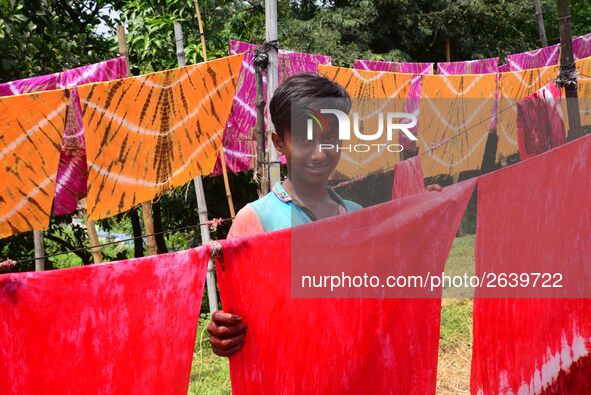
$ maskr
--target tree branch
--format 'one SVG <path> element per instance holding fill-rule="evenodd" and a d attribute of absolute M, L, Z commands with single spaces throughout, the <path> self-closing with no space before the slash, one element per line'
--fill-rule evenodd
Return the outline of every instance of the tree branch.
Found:
<path fill-rule="evenodd" d="M 58 237 L 48 232 L 45 232 L 44 237 L 49 240 L 53 241 L 63 247 L 67 250 L 74 250 L 80 247 L 74 246 L 65 240 Z M 81 258 L 84 265 L 89 264 L 90 260 L 90 253 L 86 252 L 86 250 L 80 250 L 76 251 L 71 251 L 76 255 Z"/>

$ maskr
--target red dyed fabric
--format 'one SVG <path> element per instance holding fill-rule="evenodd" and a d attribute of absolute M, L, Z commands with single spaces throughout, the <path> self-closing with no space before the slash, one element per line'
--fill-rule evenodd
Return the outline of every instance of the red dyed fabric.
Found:
<path fill-rule="evenodd" d="M 500 289 L 477 289 L 474 304 L 474 332 L 471 389 L 473 394 L 578 394 L 587 393 L 591 387 L 591 305 L 589 297 L 589 264 L 591 260 L 591 205 L 586 202 L 586 197 L 591 195 L 591 136 L 587 136 L 546 153 L 480 178 L 478 189 L 478 210 L 476 244 L 476 275 L 487 273 L 561 273 L 563 278 L 561 282 L 562 288 L 525 291 L 523 286 L 504 291 Z M 514 298 L 482 299 L 477 297 L 500 297 L 504 294 Z M 549 299 L 557 295 L 563 299 Z"/>
<path fill-rule="evenodd" d="M 394 179 L 392 193 L 392 199 L 395 199 L 420 193 L 425 191 L 424 180 L 420 156 L 416 156 L 409 159 L 396 163 L 394 170 Z"/>
<path fill-rule="evenodd" d="M 520 157 L 523 160 L 547 151 L 552 148 L 557 147 L 566 143 L 566 131 L 561 106 L 561 89 L 557 87 L 552 81 L 540 90 L 529 96 L 521 100 L 517 104 L 518 114 L 517 118 L 518 142 Z"/>
<path fill-rule="evenodd" d="M 203 248 L 169 254 L 118 262 L 51 271 L 7 274 L 0 277 L 0 393 L 20 395 L 83 394 L 187 394 L 191 365 L 208 257 L 208 250 Z"/>
<path fill-rule="evenodd" d="M 370 273 L 378 266 L 383 272 L 395 274 L 414 266 L 441 272 L 453 241 L 453 237 L 474 187 L 474 181 L 448 187 L 441 193 L 423 194 L 357 211 L 350 214 L 259 236 L 223 241 L 223 260 L 217 263 L 217 273 L 224 310 L 240 315 L 248 326 L 244 348 L 229 360 L 233 394 L 403 394 L 408 393 L 435 394 L 441 299 L 441 290 L 436 290 L 428 298 L 410 299 L 376 297 L 376 292 L 368 291 L 365 299 L 363 290 L 355 289 L 351 298 L 332 297 L 318 290 L 312 292 L 318 298 L 297 298 L 292 295 L 303 292 L 290 285 L 293 273 L 298 271 L 291 258 L 296 256 L 299 261 L 306 258 L 312 266 L 328 265 L 351 273 L 360 268 Z M 307 250 L 305 258 L 302 251 L 294 252 L 296 245 Z"/>

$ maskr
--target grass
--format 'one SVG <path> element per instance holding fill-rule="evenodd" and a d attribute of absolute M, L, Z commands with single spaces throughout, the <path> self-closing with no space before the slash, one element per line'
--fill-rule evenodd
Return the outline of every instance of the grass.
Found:
<path fill-rule="evenodd" d="M 475 235 L 466 235 L 468 236 L 459 237 L 455 239 L 445 267 L 445 274 L 452 276 L 464 276 L 464 274 L 468 274 L 468 276 L 474 275 L 475 271 L 474 250 Z M 473 293 L 470 289 L 450 287 L 445 287 L 443 293 L 443 298 L 471 298 Z"/>
<path fill-rule="evenodd" d="M 471 363 L 472 339 L 472 301 L 468 299 L 448 299 L 443 302 L 441 317 L 441 329 L 438 359 L 437 382 L 437 394 L 470 394 L 469 386 Z"/>
<path fill-rule="evenodd" d="M 473 295 L 471 291 L 455 288 L 445 288 L 443 294 L 440 333 L 440 339 L 438 359 L 437 384 L 437 394 L 470 394 L 469 385 L 471 365 L 472 339 L 472 299 L 467 299 Z M 466 273 L 472 276 L 475 272 L 474 249 L 475 235 L 468 235 L 455 239 L 445 267 L 445 274 L 452 276 L 462 276 Z"/>
<path fill-rule="evenodd" d="M 472 335 L 472 301 L 465 298 L 449 298 L 454 295 L 451 289 L 445 289 L 441 315 L 441 327 L 438 362 L 437 394 L 468 394 L 471 363 Z M 201 318 L 199 325 L 191 375 L 189 394 L 193 395 L 216 395 L 231 394 L 231 388 L 227 358 L 221 358 L 214 355 L 209 344 L 206 329 L 208 318 Z M 445 268 L 446 274 L 457 275 L 470 274 L 474 273 L 474 235 L 469 235 L 455 239 Z"/>
<path fill-rule="evenodd" d="M 209 319 L 206 315 L 199 322 L 196 343 L 193 358 L 189 389 L 188 393 L 192 395 L 220 395 L 231 394 L 231 386 L 229 372 L 228 359 L 219 357 L 213 354 L 208 340 L 209 336 L 206 330 Z"/>

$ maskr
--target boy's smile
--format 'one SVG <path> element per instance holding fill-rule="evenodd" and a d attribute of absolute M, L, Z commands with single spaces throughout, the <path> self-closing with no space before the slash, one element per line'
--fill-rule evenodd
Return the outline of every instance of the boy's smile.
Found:
<path fill-rule="evenodd" d="M 303 130 L 293 133 L 287 130 L 282 139 L 275 135 L 273 137 L 277 150 L 286 156 L 289 176 L 307 184 L 320 184 L 319 186 L 325 187 L 330 176 L 336 167 L 340 157 L 340 153 L 333 149 L 320 149 L 320 144 L 334 144 L 338 143 L 338 129 L 332 127 L 326 128 L 320 128 L 315 126 L 312 140 L 309 140 Z"/>

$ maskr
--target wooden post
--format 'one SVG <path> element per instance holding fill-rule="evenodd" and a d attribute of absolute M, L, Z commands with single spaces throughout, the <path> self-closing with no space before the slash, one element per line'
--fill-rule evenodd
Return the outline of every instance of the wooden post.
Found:
<path fill-rule="evenodd" d="M 223 144 L 221 145 L 220 152 L 220 160 L 222 168 L 222 172 L 226 194 L 227 199 L 229 207 L 230 213 L 232 220 L 235 216 L 235 209 L 229 183 L 228 175 Z M 198 0 L 194 0 L 194 5 L 196 9 L 202 49 L 202 56 L 204 61 L 208 61 L 205 38 Z M 182 30 L 181 33 L 182 36 Z M 184 51 L 183 54 L 184 57 Z"/>
<path fill-rule="evenodd" d="M 41 271 L 45 270 L 45 255 L 43 243 L 43 231 L 35 230 L 33 231 L 34 239 L 35 263 L 35 271 Z"/>
<path fill-rule="evenodd" d="M 456 236 L 459 237 L 461 237 L 465 235 L 465 232 L 463 226 L 463 219 L 467 212 L 468 211 L 465 211 L 461 221 L 460 221 Z M 459 181 L 460 172 L 455 174 L 453 174 L 452 178 L 452 182 L 453 184 L 457 184 Z"/>
<path fill-rule="evenodd" d="M 265 103 L 264 98 L 262 76 L 263 71 L 262 66 L 258 65 L 255 58 L 254 66 L 255 70 L 256 94 L 256 109 L 257 151 L 257 170 L 259 185 L 259 197 L 266 195 L 270 190 L 269 185 L 267 156 L 265 148 L 266 143 L 265 140 L 264 115 Z"/>
<path fill-rule="evenodd" d="M 153 219 L 153 205 L 151 201 L 148 202 L 144 202 L 141 204 L 142 210 L 142 214 L 144 222 L 144 227 L 146 234 L 146 242 L 148 253 L 148 255 L 157 255 L 157 246 L 155 236 L 154 224 Z"/>
<path fill-rule="evenodd" d="M 194 0 L 194 4 L 196 11 L 198 21 L 198 25 L 200 36 L 201 43 L 202 47 L 202 54 L 204 61 L 207 61 L 207 55 L 205 38 L 203 26 L 200 12 L 200 8 L 198 2 L 198 0 Z"/>
<path fill-rule="evenodd" d="M 446 62 L 451 62 L 451 52 L 450 41 L 449 37 L 446 37 Z"/>
<path fill-rule="evenodd" d="M 78 203 L 77 207 L 79 212 L 84 219 L 86 224 L 86 229 L 93 258 L 94 263 L 101 263 L 103 260 L 101 251 L 99 246 L 98 248 L 99 243 L 97 234 L 96 223 L 93 221 L 86 221 L 86 199 L 81 199 Z M 68 111 L 66 122 L 69 124 L 75 122 L 73 111 Z M 73 108 L 72 97 L 70 95 L 70 108 Z M 90 262 L 83 262 L 84 265 L 90 264 Z"/>
<path fill-rule="evenodd" d="M 196 193 L 197 205 L 202 243 L 204 245 L 211 241 L 208 223 L 208 214 L 203 185 L 201 176 L 199 176 L 194 178 L 194 182 Z M 217 295 L 217 291 L 215 275 L 215 264 L 214 260 L 210 258 L 208 265 L 206 279 L 210 312 L 212 315 L 217 309 L 218 302 Z M 185 66 L 184 40 L 180 23 L 175 22 L 174 27 L 176 50 L 178 63 L 180 67 Z"/>
<path fill-rule="evenodd" d="M 118 44 L 119 50 L 120 55 L 124 57 L 125 62 L 127 71 L 127 76 L 130 76 L 130 70 L 128 56 L 128 49 L 127 47 L 125 33 L 125 29 L 123 25 L 119 24 L 117 27 Z"/>
<path fill-rule="evenodd" d="M 570 17 L 570 0 L 557 0 L 558 15 L 560 35 L 561 58 L 560 65 L 560 74 L 557 80 L 558 85 L 565 88 L 567 103 L 567 110 L 569 122 L 569 132 L 568 136 L 569 140 L 573 140 L 582 136 L 582 131 L 580 117 L 577 88 L 576 69 L 572 44 L 572 37 Z"/>
<path fill-rule="evenodd" d="M 156 255 L 157 251 L 156 242 L 154 234 L 153 214 L 152 201 L 141 203 L 142 210 L 142 214 L 144 221 L 144 227 L 146 234 L 148 255 Z M 118 42 L 120 55 L 124 57 L 127 69 L 128 76 L 131 76 L 128 55 L 128 49 L 125 36 L 125 30 L 124 26 L 120 24 L 117 27 Z"/>
<path fill-rule="evenodd" d="M 94 263 L 99 263 L 103 262 L 103 258 L 101 250 L 99 246 L 99 240 L 95 222 L 86 220 L 86 223 L 88 236 L 89 236 L 90 247 L 93 258 Z"/>
<path fill-rule="evenodd" d="M 271 136 L 275 129 L 270 116 L 270 111 L 267 111 L 267 138 L 269 149 L 269 187 L 272 187 L 275 183 L 280 181 L 280 164 L 278 159 L 278 155 L 272 142 Z M 277 28 L 277 0 L 265 0 L 265 15 L 266 41 L 269 42 L 277 41 L 278 37 Z M 268 51 L 269 62 L 267 70 L 267 97 L 269 104 L 278 86 L 278 53 L 276 49 L 272 47 Z"/>
<path fill-rule="evenodd" d="M 544 22 L 544 20 L 542 12 L 540 0 L 534 0 L 535 8 L 535 13 L 537 21 L 538 26 L 538 30 L 542 47 L 547 47 L 548 45 L 545 29 Z"/>
<path fill-rule="evenodd" d="M 129 211 L 129 215 L 132 227 L 132 231 L 134 236 L 134 257 L 144 257 L 143 246 L 143 242 L 141 226 L 138 213 L 137 208 L 133 208 Z"/>
<path fill-rule="evenodd" d="M 89 241 L 90 248 L 94 263 L 99 263 L 103 262 L 103 258 L 98 237 L 96 222 L 87 220 L 87 199 L 85 198 L 78 201 L 78 211 L 84 221 L 86 225 L 86 229 Z M 83 262 L 84 265 L 90 264 L 90 262 Z"/>

